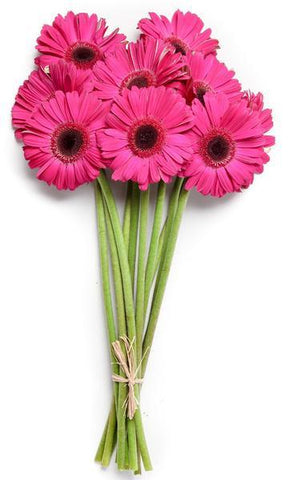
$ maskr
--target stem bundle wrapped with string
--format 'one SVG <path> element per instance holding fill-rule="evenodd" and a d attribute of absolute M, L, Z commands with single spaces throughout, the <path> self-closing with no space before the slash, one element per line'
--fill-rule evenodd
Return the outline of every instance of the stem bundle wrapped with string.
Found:
<path fill-rule="evenodd" d="M 141 193 L 135 184 L 128 183 L 123 225 L 121 224 L 113 194 L 108 179 L 102 172 L 95 184 L 95 194 L 98 218 L 99 242 L 103 287 L 109 338 L 111 344 L 112 376 L 114 387 L 114 396 L 108 420 L 95 459 L 104 466 L 108 466 L 116 443 L 117 447 L 116 461 L 120 470 L 129 469 L 139 474 L 141 470 L 141 460 L 146 471 L 152 468 L 144 433 L 139 405 L 139 388 L 142 384 L 157 322 L 173 255 L 180 223 L 189 193 L 183 189 L 183 179 L 177 178 L 171 191 L 166 218 L 164 214 L 166 202 L 166 185 L 160 181 L 156 197 L 153 222 L 150 241 L 148 242 L 149 189 Z M 113 290 L 116 303 L 116 319 L 114 319 L 112 302 Z M 136 278 L 136 289 L 132 280 Z M 110 279 L 110 262 L 112 275 Z"/>

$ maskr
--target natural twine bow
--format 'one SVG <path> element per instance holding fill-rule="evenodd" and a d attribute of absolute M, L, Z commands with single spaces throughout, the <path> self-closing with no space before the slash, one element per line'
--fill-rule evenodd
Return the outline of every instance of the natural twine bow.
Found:
<path fill-rule="evenodd" d="M 133 346 L 135 339 L 131 341 L 125 336 L 121 336 L 119 341 L 112 342 L 112 346 L 113 352 L 118 364 L 123 372 L 125 376 L 122 376 L 117 374 L 113 374 L 112 378 L 114 382 L 122 383 L 126 383 L 128 387 L 128 394 L 125 401 L 123 406 L 127 412 L 127 417 L 132 420 L 138 407 L 138 401 L 135 395 L 134 388 L 135 384 L 142 384 L 143 380 L 142 378 L 137 378 L 137 374 L 140 368 L 142 361 L 137 368 L 136 366 L 135 357 L 135 352 Z M 123 343 L 125 352 L 122 349 L 120 340 Z"/>

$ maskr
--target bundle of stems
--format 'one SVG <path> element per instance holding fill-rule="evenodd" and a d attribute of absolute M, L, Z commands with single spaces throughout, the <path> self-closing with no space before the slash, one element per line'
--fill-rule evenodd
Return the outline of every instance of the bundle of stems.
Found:
<path fill-rule="evenodd" d="M 99 245 L 103 293 L 109 342 L 110 346 L 112 370 L 113 374 L 123 376 L 124 372 L 116 361 L 111 347 L 114 342 L 125 337 L 132 344 L 139 377 L 143 379 L 146 369 L 151 347 L 169 273 L 183 212 L 188 198 L 188 192 L 183 189 L 183 180 L 177 177 L 169 196 L 165 183 L 159 182 L 154 208 L 154 215 L 150 238 L 148 242 L 148 227 L 150 199 L 150 189 L 141 192 L 136 184 L 131 182 L 127 183 L 127 192 L 122 224 L 109 179 L 102 172 L 94 183 L 98 225 Z M 124 382 L 113 382 L 113 397 L 108 418 L 95 458 L 104 467 L 108 467 L 116 446 L 116 461 L 119 470 L 130 470 L 136 473 L 141 473 L 141 463 L 145 470 L 151 470 L 152 466 L 144 433 L 140 408 L 137 408 L 132 418 L 128 418 L 126 406 L 129 386 Z M 140 384 L 134 384 L 134 398 L 139 404 Z M 112 308 L 115 301 L 116 309 Z"/>

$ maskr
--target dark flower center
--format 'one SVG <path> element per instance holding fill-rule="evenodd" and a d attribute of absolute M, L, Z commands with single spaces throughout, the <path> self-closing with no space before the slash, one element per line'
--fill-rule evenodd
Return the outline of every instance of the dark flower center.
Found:
<path fill-rule="evenodd" d="M 206 87 L 201 85 L 197 87 L 195 93 L 197 99 L 204 105 L 204 97 L 207 91 L 208 91 Z"/>
<path fill-rule="evenodd" d="M 57 146 L 60 153 L 65 156 L 70 157 L 74 156 L 78 153 L 81 148 L 83 144 L 83 135 L 81 131 L 74 129 L 68 129 L 70 130 L 65 130 L 59 134 L 57 141 Z"/>
<path fill-rule="evenodd" d="M 72 124 L 65 124 L 67 125 L 60 126 L 54 133 L 52 137 L 51 144 L 52 150 L 54 155 L 58 158 L 64 163 L 72 163 L 76 161 L 87 146 L 88 138 L 87 133 L 82 128 Z"/>
<path fill-rule="evenodd" d="M 169 37 L 167 40 L 174 48 L 175 49 L 175 53 L 181 53 L 182 55 L 186 55 L 188 49 L 185 43 L 181 40 L 175 37 Z"/>
<path fill-rule="evenodd" d="M 151 86 L 155 86 L 156 84 L 156 80 L 155 76 L 151 71 L 147 70 L 142 70 L 140 71 L 134 71 L 129 74 L 122 82 L 120 90 L 122 91 L 123 88 L 126 88 L 131 89 L 134 85 L 138 88 L 145 88 Z"/>
<path fill-rule="evenodd" d="M 163 144 L 165 140 L 165 131 L 163 127 L 160 122 L 152 118 L 148 117 L 138 121 L 132 125 L 128 133 L 128 142 L 131 149 L 134 154 L 140 157 L 145 158 L 160 152 L 162 148 Z"/>
<path fill-rule="evenodd" d="M 180 44 L 176 42 L 172 42 L 172 46 L 173 45 L 175 49 L 175 53 L 181 53 L 182 55 L 186 55 L 186 52 L 182 45 L 180 45 Z"/>
<path fill-rule="evenodd" d="M 91 62 L 95 57 L 95 53 L 93 49 L 89 47 L 83 46 L 78 46 L 73 52 L 72 56 L 75 61 L 80 63 L 84 63 Z"/>
<path fill-rule="evenodd" d="M 69 47 L 68 51 L 66 53 L 66 59 L 73 62 L 78 68 L 85 69 L 92 68 L 96 61 L 101 58 L 101 53 L 96 45 L 85 42 L 77 42 Z"/>
<path fill-rule="evenodd" d="M 137 129 L 135 133 L 135 143 L 137 147 L 141 150 L 147 150 L 152 148 L 156 145 L 158 138 L 158 132 L 156 128 L 152 125 L 142 125 L 137 128 Z"/>
<path fill-rule="evenodd" d="M 221 162 L 225 159 L 226 159 L 229 153 L 230 149 L 230 145 L 228 140 L 224 137 L 220 135 L 218 135 L 210 140 L 208 143 L 207 148 L 208 155 L 216 162 Z"/>
<path fill-rule="evenodd" d="M 138 76 L 140 77 L 135 77 L 135 78 L 131 80 L 127 86 L 128 89 L 130 89 L 134 86 L 141 88 L 148 87 L 148 78 L 147 78 L 144 76 Z"/>
<path fill-rule="evenodd" d="M 192 105 L 193 101 L 197 99 L 204 105 L 205 105 L 204 98 L 206 93 L 211 90 L 209 86 L 204 83 L 200 82 L 194 82 L 190 79 L 187 83 L 186 90 L 186 100 L 189 105 Z"/>
<path fill-rule="evenodd" d="M 226 165 L 234 158 L 236 146 L 235 142 L 231 136 L 230 133 L 220 128 L 214 128 L 210 131 L 200 140 L 200 153 L 205 163 L 211 167 L 216 168 L 224 167 Z"/>

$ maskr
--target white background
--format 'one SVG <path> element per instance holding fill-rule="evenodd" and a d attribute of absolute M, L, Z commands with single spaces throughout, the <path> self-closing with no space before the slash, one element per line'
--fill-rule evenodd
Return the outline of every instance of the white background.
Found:
<path fill-rule="evenodd" d="M 201 480 L 288 480 L 289 414 L 288 369 L 289 365 L 288 250 L 288 187 L 289 171 L 288 148 L 288 18 L 284 1 L 244 0 L 240 3 L 225 0 L 196 2 L 155 0 L 136 2 L 129 0 L 82 1 L 52 0 L 46 1 L 4 2 L 0 8 L 1 64 L 1 187 L 1 241 L 0 409 L 0 477 L 4 480 L 66 480 L 80 480 L 129 478 L 126 473 L 117 473 L 114 464 L 105 472 L 92 461 L 110 402 L 109 361 L 100 285 L 93 192 L 90 184 L 73 193 L 59 192 L 36 180 L 24 161 L 20 147 L 14 140 L 10 122 L 10 111 L 18 86 L 28 75 L 33 65 L 34 45 L 42 24 L 51 22 L 58 12 L 65 14 L 67 10 L 97 12 L 114 28 L 118 26 L 133 40 L 137 21 L 151 10 L 170 15 L 178 7 L 185 10 L 194 8 L 220 41 L 219 58 L 235 70 L 244 87 L 263 91 L 267 105 L 273 108 L 277 143 L 263 175 L 258 177 L 250 189 L 233 197 L 217 200 L 192 194 L 185 215 L 143 391 L 142 408 L 154 469 L 146 478 L 162 480 L 173 477 Z"/>

